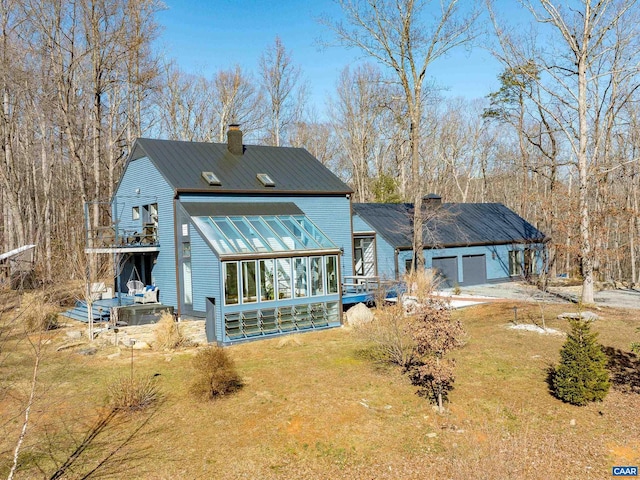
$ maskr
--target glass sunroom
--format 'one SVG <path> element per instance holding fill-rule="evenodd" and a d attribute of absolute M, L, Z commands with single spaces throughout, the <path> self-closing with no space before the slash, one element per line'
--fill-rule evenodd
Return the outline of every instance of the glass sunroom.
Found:
<path fill-rule="evenodd" d="M 339 259 L 340 249 L 307 217 L 294 206 L 282 209 L 287 214 L 250 214 L 222 215 L 192 215 L 191 220 L 215 252 L 221 263 L 221 308 L 224 324 L 225 338 L 231 340 L 339 325 L 340 321 Z M 249 207 L 248 212 L 256 210 Z"/>

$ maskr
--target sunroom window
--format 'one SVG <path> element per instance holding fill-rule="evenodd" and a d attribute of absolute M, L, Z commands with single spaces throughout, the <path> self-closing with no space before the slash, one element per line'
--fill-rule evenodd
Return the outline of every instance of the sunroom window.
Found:
<path fill-rule="evenodd" d="M 197 216 L 192 217 L 194 222 L 207 239 L 210 244 L 220 255 L 233 254 L 244 254 L 297 251 L 337 249 L 336 245 L 304 215 L 291 216 L 287 215 L 264 215 L 244 216 L 221 216 L 217 217 Z"/>
<path fill-rule="evenodd" d="M 270 302 L 277 300 L 303 299 L 338 294 L 337 255 L 250 260 L 223 261 L 223 269 L 225 296 L 225 305 L 248 304 Z"/>

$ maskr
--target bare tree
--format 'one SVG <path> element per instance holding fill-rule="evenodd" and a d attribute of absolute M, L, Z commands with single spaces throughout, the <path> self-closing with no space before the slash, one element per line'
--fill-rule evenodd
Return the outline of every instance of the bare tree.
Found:
<path fill-rule="evenodd" d="M 210 99 L 213 87 L 204 77 L 185 73 L 172 63 L 165 65 L 165 80 L 164 88 L 160 97 L 161 113 L 161 132 L 172 139 L 190 141 L 211 141 L 217 136 L 213 121 L 213 103 Z"/>
<path fill-rule="evenodd" d="M 215 112 L 214 125 L 216 125 L 218 141 L 224 142 L 227 128 L 230 123 L 237 123 L 242 125 L 243 133 L 248 136 L 260 128 L 263 120 L 260 106 L 262 102 L 261 93 L 257 91 L 251 76 L 244 72 L 240 66 L 237 65 L 231 69 L 219 71 L 213 79 L 214 97 L 213 107 Z"/>
<path fill-rule="evenodd" d="M 582 301 L 586 303 L 594 303 L 594 253 L 593 249 L 590 199 L 593 195 L 594 167 L 610 141 L 605 138 L 614 130 L 620 107 L 628 101 L 637 88 L 638 63 L 640 51 L 632 39 L 635 34 L 628 26 L 637 24 L 636 0 L 583 0 L 576 6 L 568 6 L 548 0 L 521 0 L 522 4 L 540 26 L 549 47 L 543 47 L 523 41 L 505 30 L 493 16 L 495 28 L 501 47 L 498 57 L 510 68 L 531 61 L 535 66 L 536 76 L 528 74 L 528 80 L 541 88 L 541 98 L 531 98 L 554 122 L 562 133 L 576 162 L 578 177 L 580 252 L 583 281 Z M 626 88 L 620 89 L 624 82 Z"/>
<path fill-rule="evenodd" d="M 273 45 L 269 46 L 260 58 L 259 65 L 262 86 L 266 103 L 267 115 L 266 140 L 270 145 L 279 146 L 283 143 L 286 129 L 301 118 L 306 96 L 306 86 L 302 81 L 300 67 L 293 63 L 291 52 L 287 51 L 281 40 L 277 35 Z"/>
<path fill-rule="evenodd" d="M 336 165 L 338 153 L 340 149 L 334 129 L 330 123 L 313 120 L 307 121 L 298 121 L 290 127 L 289 142 L 292 147 L 301 147 L 307 150 L 324 165 L 336 172 L 338 167 Z"/>
<path fill-rule="evenodd" d="M 420 155 L 421 125 L 424 113 L 423 91 L 428 69 L 435 60 L 445 55 L 453 49 L 472 40 L 475 35 L 474 25 L 479 12 L 473 11 L 466 15 L 461 14 L 461 2 L 454 0 L 435 2 L 427 0 L 368 0 L 364 1 L 348 0 L 337 0 L 344 14 L 346 23 L 329 21 L 324 22 L 336 35 L 340 44 L 359 49 L 385 66 L 393 73 L 402 92 L 408 113 L 408 128 L 407 135 L 410 145 L 412 192 L 415 208 L 413 243 L 414 260 L 420 268 L 424 266 L 421 211 L 422 199 L 422 176 L 429 172 L 420 172 Z"/>
<path fill-rule="evenodd" d="M 354 187 L 354 200 L 360 202 L 370 201 L 371 180 L 374 175 L 375 160 L 382 149 L 382 123 L 386 99 L 384 93 L 384 85 L 381 73 L 377 67 L 371 64 L 364 64 L 352 70 L 348 66 L 343 70 L 338 81 L 336 101 L 331 103 L 330 111 L 333 118 L 334 129 L 344 157 L 343 164 L 348 165 L 349 177 L 347 181 Z"/>

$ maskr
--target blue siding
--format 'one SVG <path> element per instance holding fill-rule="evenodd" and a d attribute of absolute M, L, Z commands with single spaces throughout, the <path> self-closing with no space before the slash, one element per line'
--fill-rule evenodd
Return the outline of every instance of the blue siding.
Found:
<path fill-rule="evenodd" d="M 220 263 L 212 250 L 193 225 L 190 225 L 191 241 L 192 275 L 193 297 L 193 310 L 204 314 L 206 310 L 206 297 L 212 297 L 216 299 L 216 319 L 219 319 L 220 307 L 222 302 L 221 293 L 221 286 Z"/>
<path fill-rule="evenodd" d="M 205 316 L 206 307 L 206 297 L 216 298 L 215 310 L 216 322 L 215 321 L 216 341 L 226 344 L 229 340 L 225 335 L 224 315 L 228 312 L 252 311 L 261 308 L 270 308 L 331 301 L 339 301 L 339 295 L 298 298 L 268 302 L 261 302 L 244 305 L 224 306 L 224 299 L 222 271 L 222 265 L 217 256 L 191 222 L 189 228 L 191 244 L 192 283 L 193 289 L 193 314 Z M 343 196 L 330 196 L 310 197 L 306 196 L 266 197 L 231 195 L 217 196 L 184 194 L 179 197 L 183 202 L 226 203 L 237 202 L 241 203 L 267 201 L 273 203 L 277 202 L 294 203 L 331 239 L 333 243 L 344 251 L 340 266 L 342 275 L 351 275 L 353 251 L 350 211 L 350 200 Z M 179 225 L 179 231 L 183 228 Z"/>
<path fill-rule="evenodd" d="M 383 238 L 379 235 L 376 235 L 377 265 L 378 276 L 379 276 L 381 280 L 396 280 L 395 249 Z"/>
<path fill-rule="evenodd" d="M 537 270 L 541 272 L 544 268 L 544 260 L 542 252 L 545 246 L 541 244 L 521 245 L 507 245 L 474 246 L 449 248 L 424 249 L 425 268 L 432 268 L 432 258 L 437 257 L 457 257 L 458 273 L 458 278 L 461 285 L 465 285 L 462 257 L 468 255 L 485 255 L 486 261 L 486 277 L 488 282 L 505 281 L 511 279 L 509 272 L 509 252 L 513 250 L 523 250 L 527 247 L 540 250 L 536 256 Z M 378 273 L 381 278 L 394 278 L 396 264 L 395 266 L 394 248 L 383 238 L 378 234 L 376 238 Z M 413 252 L 409 250 L 403 250 L 398 253 L 397 265 L 399 276 L 406 274 L 406 262 L 411 260 Z M 374 231 L 374 229 L 358 215 L 354 215 L 353 224 L 354 232 L 361 232 Z"/>
<path fill-rule="evenodd" d="M 376 234 L 376 251 L 377 273 L 378 277 L 383 280 L 396 280 L 395 250 L 394 247 L 389 244 L 381 235 Z M 353 222 L 353 228 L 354 232 L 370 232 L 375 231 L 367 222 L 357 215 L 354 215 Z M 401 266 L 399 265 L 401 272 L 404 264 L 403 261 Z"/>
<path fill-rule="evenodd" d="M 351 230 L 351 217 L 350 200 L 343 196 L 270 196 L 266 197 L 226 195 L 217 197 L 202 195 L 181 195 L 181 201 L 196 202 L 225 203 L 236 202 L 240 203 L 266 201 L 273 203 L 280 202 L 296 204 L 304 213 L 312 221 L 340 248 L 344 251 L 341 262 L 341 275 L 346 276 L 353 275 L 353 240 Z"/>
<path fill-rule="evenodd" d="M 353 220 L 353 231 L 356 232 L 371 232 L 376 231 L 358 215 L 354 213 Z"/>
<path fill-rule="evenodd" d="M 170 305 L 177 309 L 174 231 L 173 206 L 173 190 L 148 158 L 144 157 L 129 163 L 118 188 L 115 201 L 116 216 L 120 221 L 119 228 L 139 230 L 141 226 L 141 220 L 136 221 L 132 220 L 132 207 L 153 203 L 158 203 L 158 238 L 160 246 L 160 251 L 152 271 L 152 279 L 160 290 L 161 302 L 166 305 Z"/>
<path fill-rule="evenodd" d="M 431 268 L 433 257 L 449 257 L 454 256 L 458 257 L 458 277 L 461 285 L 465 285 L 462 257 L 466 255 L 485 255 L 486 261 L 486 267 L 487 281 L 493 281 L 510 280 L 509 269 L 509 251 L 516 250 L 524 250 L 524 245 L 510 245 L 471 246 L 467 247 L 432 249 L 424 250 L 425 264 L 426 268 Z M 543 270 L 543 260 L 540 254 L 536 256 L 538 271 Z M 533 244 L 526 247 L 543 249 L 543 245 L 538 244 Z"/>
<path fill-rule="evenodd" d="M 404 250 L 399 252 L 398 257 L 398 262 L 399 276 L 401 277 L 407 273 L 408 273 L 406 266 L 408 261 L 412 260 L 413 256 L 413 250 Z"/>

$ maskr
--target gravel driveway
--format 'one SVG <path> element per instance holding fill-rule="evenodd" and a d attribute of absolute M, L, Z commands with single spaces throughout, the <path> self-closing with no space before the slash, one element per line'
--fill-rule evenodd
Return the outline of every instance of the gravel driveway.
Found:
<path fill-rule="evenodd" d="M 572 303 L 559 296 L 543 292 L 531 285 L 519 282 L 506 282 L 504 283 L 489 284 L 465 287 L 460 287 L 460 297 L 467 297 L 479 296 L 484 297 L 492 297 L 498 299 L 512 299 L 526 301 L 541 301 L 557 303 Z M 630 289 L 598 290 L 595 295 L 595 301 L 598 306 L 623 308 L 640 309 L 640 290 Z M 550 291 L 563 296 L 572 298 L 577 301 L 580 297 L 581 286 L 572 287 L 551 287 Z M 450 293 L 453 289 L 446 289 Z"/>

